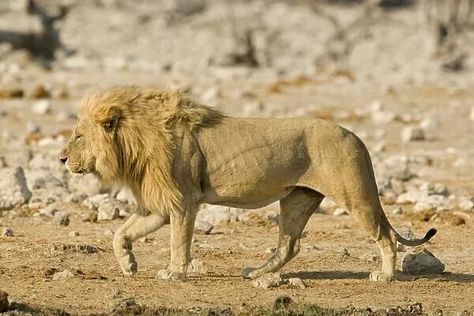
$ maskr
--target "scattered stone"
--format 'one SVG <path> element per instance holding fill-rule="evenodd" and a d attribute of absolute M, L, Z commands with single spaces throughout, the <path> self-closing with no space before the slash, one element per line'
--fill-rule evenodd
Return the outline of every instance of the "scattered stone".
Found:
<path fill-rule="evenodd" d="M 348 214 L 344 208 L 337 208 L 333 213 L 334 216 L 339 216 L 348 215 Z"/>
<path fill-rule="evenodd" d="M 459 199 L 458 205 L 462 210 L 466 211 L 469 211 L 474 209 L 474 199 L 472 198 L 462 197 L 460 198 Z"/>
<path fill-rule="evenodd" d="M 14 233 L 12 229 L 8 227 L 5 227 L 2 231 L 2 237 L 13 237 L 14 235 Z"/>
<path fill-rule="evenodd" d="M 41 84 L 37 84 L 30 92 L 29 95 L 30 98 L 35 99 L 49 98 L 51 96 L 49 91 Z"/>
<path fill-rule="evenodd" d="M 119 218 L 120 218 L 120 207 L 119 202 L 115 202 L 111 200 L 108 200 L 108 201 L 102 204 L 98 207 L 98 213 L 97 220 L 100 221 L 109 220 L 113 220 Z"/>
<path fill-rule="evenodd" d="M 446 186 L 442 184 L 438 183 L 425 182 L 420 185 L 420 190 L 425 192 L 429 195 L 440 195 L 447 196 L 449 192 Z"/>
<path fill-rule="evenodd" d="M 46 100 L 40 100 L 33 104 L 32 108 L 32 112 L 35 114 L 40 115 L 44 115 L 50 113 L 52 108 L 51 103 L 50 101 Z"/>
<path fill-rule="evenodd" d="M 380 179 L 393 179 L 403 181 L 407 181 L 414 177 L 415 173 L 411 170 L 410 163 L 410 157 L 403 155 L 397 155 L 388 158 L 384 160 L 382 164 L 376 164 L 377 171 L 377 175 L 378 173 Z"/>
<path fill-rule="evenodd" d="M 27 134 L 31 134 L 40 133 L 41 132 L 41 128 L 34 122 L 30 120 L 29 120 L 26 125 L 26 132 Z"/>
<path fill-rule="evenodd" d="M 104 232 L 104 235 L 109 236 L 113 236 L 114 234 L 114 232 L 112 230 L 108 229 L 107 228 Z"/>
<path fill-rule="evenodd" d="M 70 221 L 69 218 L 69 214 L 65 212 L 59 211 L 58 211 L 54 213 L 54 221 L 53 219 L 54 224 L 62 226 L 68 226 Z"/>
<path fill-rule="evenodd" d="M 215 205 L 204 205 L 199 212 L 197 216 L 197 220 L 201 220 L 206 221 L 214 225 L 223 223 L 227 223 L 231 221 L 231 216 L 230 207 Z"/>
<path fill-rule="evenodd" d="M 419 249 L 414 249 L 407 253 L 402 259 L 402 268 L 403 272 L 413 275 L 436 274 L 440 274 L 445 270 L 445 265 L 429 251 L 424 248 L 417 248 Z"/>
<path fill-rule="evenodd" d="M 417 202 L 416 203 L 414 207 L 414 211 L 418 212 L 434 210 L 439 212 L 449 210 L 451 206 L 449 201 L 445 196 L 441 195 L 430 195 L 425 197 Z"/>
<path fill-rule="evenodd" d="M 81 218 L 83 222 L 89 222 L 93 223 L 97 222 L 98 218 L 98 213 L 95 211 L 89 210 L 91 211 L 83 212 L 85 213 L 81 214 Z"/>
<path fill-rule="evenodd" d="M 116 198 L 116 199 L 124 203 L 131 204 L 136 204 L 136 201 L 132 193 L 128 190 L 124 188 L 123 188 L 117 193 Z"/>
<path fill-rule="evenodd" d="M 399 207 L 394 208 L 392 212 L 392 214 L 396 215 L 400 215 L 403 214 L 403 208 L 399 206 Z"/>
<path fill-rule="evenodd" d="M 252 281 L 252 285 L 253 287 L 262 288 L 266 289 L 279 287 L 280 285 L 284 284 L 284 280 L 281 277 L 280 273 L 276 272 L 274 273 L 269 273 L 262 276 Z"/>
<path fill-rule="evenodd" d="M 99 194 L 92 196 L 85 200 L 82 204 L 83 205 L 90 209 L 97 210 L 100 205 L 107 201 L 110 197 L 108 193 L 104 193 L 106 194 Z"/>
<path fill-rule="evenodd" d="M 414 126 L 411 126 L 404 128 L 401 133 L 401 140 L 405 143 L 411 142 L 414 141 L 421 141 L 426 139 L 425 131 L 422 128 Z"/>
<path fill-rule="evenodd" d="M 196 220 L 194 229 L 194 233 L 197 234 L 209 235 L 213 229 L 214 227 L 212 224 L 207 221 L 201 220 Z"/>
<path fill-rule="evenodd" d="M 69 234 L 70 237 L 77 237 L 81 234 L 77 231 L 71 231 Z"/>
<path fill-rule="evenodd" d="M 188 271 L 192 273 L 197 274 L 204 275 L 208 273 L 208 267 L 202 260 L 196 259 L 192 259 L 188 267 Z"/>
<path fill-rule="evenodd" d="M 319 207 L 320 209 L 324 211 L 328 211 L 333 209 L 337 207 L 337 205 L 334 201 L 327 197 L 325 197 L 321 203 Z"/>
<path fill-rule="evenodd" d="M 8 293 L 5 292 L 0 290 L 0 313 L 6 312 L 8 309 L 9 308 Z"/>
<path fill-rule="evenodd" d="M 52 275 L 53 282 L 54 281 L 64 281 L 68 279 L 70 279 L 74 277 L 74 275 L 71 271 L 67 270 L 65 270 L 61 272 L 57 272 Z"/>
<path fill-rule="evenodd" d="M 20 167 L 15 168 L 6 168 L 0 169 L 0 211 L 5 210 L 9 210 L 15 207 L 19 206 L 28 202 L 32 194 L 27 185 L 23 169 Z"/>
<path fill-rule="evenodd" d="M 288 281 L 289 285 L 296 288 L 305 289 L 306 287 L 306 286 L 303 281 L 299 278 L 289 278 Z"/>

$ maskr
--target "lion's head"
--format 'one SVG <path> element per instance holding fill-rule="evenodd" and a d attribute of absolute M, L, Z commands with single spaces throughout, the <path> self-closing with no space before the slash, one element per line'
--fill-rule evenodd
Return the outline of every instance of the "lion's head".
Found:
<path fill-rule="evenodd" d="M 92 173 L 96 175 L 101 179 L 108 182 L 114 182 L 118 180 L 118 176 L 123 166 L 118 165 L 123 161 L 123 153 L 121 152 L 119 131 L 122 118 L 122 111 L 119 105 L 127 100 L 118 100 L 116 93 L 114 99 L 110 93 L 98 93 L 87 98 L 82 102 L 79 117 L 73 129 L 71 137 L 60 153 L 59 158 L 67 167 L 71 172 L 82 174 Z"/>

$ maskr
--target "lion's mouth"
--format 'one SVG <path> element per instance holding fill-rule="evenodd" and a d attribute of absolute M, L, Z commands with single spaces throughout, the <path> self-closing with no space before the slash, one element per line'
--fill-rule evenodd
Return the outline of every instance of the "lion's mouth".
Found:
<path fill-rule="evenodd" d="M 84 168 L 81 167 L 77 165 L 72 165 L 66 164 L 67 169 L 71 172 L 71 173 L 80 175 L 84 175 L 90 172 Z"/>

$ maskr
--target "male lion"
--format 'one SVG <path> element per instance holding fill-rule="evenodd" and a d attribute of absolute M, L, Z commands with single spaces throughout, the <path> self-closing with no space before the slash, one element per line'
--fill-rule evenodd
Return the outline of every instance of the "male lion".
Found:
<path fill-rule="evenodd" d="M 205 203 L 244 208 L 259 208 L 276 201 L 280 201 L 279 239 L 276 250 L 267 263 L 257 268 L 246 268 L 242 271 L 243 277 L 254 278 L 281 268 L 299 252 L 299 239 L 306 224 L 325 196 L 330 197 L 352 214 L 376 242 L 382 253 L 382 270 L 370 273 L 370 281 L 387 281 L 394 278 L 396 256 L 395 241 L 412 246 L 427 242 L 437 231 L 431 228 L 422 239 L 408 240 L 400 236 L 389 223 L 380 203 L 370 157 L 364 144 L 351 132 L 330 122 L 313 118 L 273 119 L 256 119 L 228 117 L 210 108 L 194 102 L 178 93 L 165 90 L 141 89 L 131 85 L 93 94 L 82 102 L 79 118 L 69 141 L 58 157 L 74 173 L 93 173 L 106 182 L 127 186 L 133 193 L 140 209 L 129 218 L 115 234 L 113 243 L 115 255 L 125 276 L 137 272 L 137 264 L 132 251 L 132 241 L 156 230 L 167 223 L 171 223 L 171 258 L 168 268 L 158 272 L 158 277 L 165 279 L 185 279 L 190 256 L 190 250 L 194 224 L 199 205 Z"/>

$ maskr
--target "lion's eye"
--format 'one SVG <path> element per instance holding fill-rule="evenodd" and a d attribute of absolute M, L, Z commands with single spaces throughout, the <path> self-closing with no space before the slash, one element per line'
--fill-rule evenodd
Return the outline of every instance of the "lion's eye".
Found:
<path fill-rule="evenodd" d="M 76 134 L 74 138 L 74 139 L 76 142 L 80 140 L 82 137 L 82 135 Z"/>

